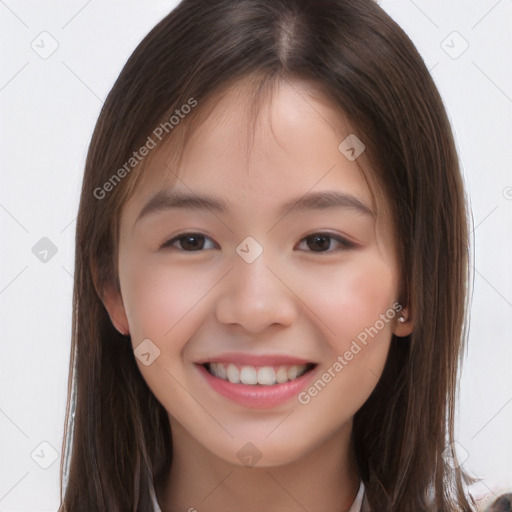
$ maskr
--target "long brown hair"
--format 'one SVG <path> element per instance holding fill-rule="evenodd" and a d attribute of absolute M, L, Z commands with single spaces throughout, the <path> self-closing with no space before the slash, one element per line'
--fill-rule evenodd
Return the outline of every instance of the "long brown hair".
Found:
<path fill-rule="evenodd" d="M 66 420 L 61 467 L 61 512 L 98 511 L 152 511 L 150 488 L 168 472 L 172 459 L 172 439 L 167 413 L 149 389 L 138 370 L 131 345 L 113 326 L 101 299 L 104 286 L 111 283 L 119 290 L 117 271 L 117 246 L 120 211 L 140 179 L 144 165 L 125 166 L 134 153 L 175 110 L 195 99 L 198 107 L 174 129 L 163 133 L 169 140 L 181 133 L 218 93 L 237 80 L 252 77 L 257 92 L 278 80 L 303 80 L 318 88 L 344 113 L 365 144 L 373 179 L 391 205 L 403 282 L 403 302 L 414 317 L 414 329 L 410 337 L 393 339 L 384 372 L 370 398 L 354 416 L 353 439 L 358 467 L 371 508 L 377 512 L 472 511 L 464 485 L 472 479 L 446 454 L 454 440 L 454 414 L 458 372 L 467 338 L 468 282 L 468 216 L 454 141 L 442 100 L 415 46 L 397 24 L 373 0 L 184 0 L 145 37 L 127 62 L 103 106 L 89 147 L 77 220 L 72 341 Z"/>

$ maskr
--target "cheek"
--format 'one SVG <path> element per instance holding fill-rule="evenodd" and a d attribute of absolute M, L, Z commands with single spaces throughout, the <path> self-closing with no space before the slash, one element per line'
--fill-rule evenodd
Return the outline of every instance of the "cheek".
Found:
<path fill-rule="evenodd" d="M 137 359 L 137 365 L 145 381 L 161 404 L 181 421 L 204 421 L 204 411 L 196 405 L 182 384 L 187 382 L 187 371 L 183 362 L 183 352 L 187 342 L 194 333 L 200 318 L 204 313 L 201 300 L 216 281 L 210 276 L 196 276 L 194 280 L 189 273 L 167 264 L 137 261 L 132 256 L 130 261 L 126 260 L 120 271 L 125 307 L 129 321 L 132 342 L 134 350 L 144 338 L 150 340 L 159 348 L 160 353 L 153 363 L 146 366 Z"/>
<path fill-rule="evenodd" d="M 325 338 L 330 341 L 332 349 L 338 353 L 347 350 L 353 341 L 363 332 L 362 339 L 366 331 L 377 325 L 380 337 L 390 336 L 391 330 L 391 323 L 388 319 L 382 326 L 381 315 L 395 315 L 392 306 L 396 299 L 396 277 L 393 271 L 385 261 L 370 254 L 357 258 L 340 266 L 334 271 L 326 271 L 326 275 L 315 280 L 316 286 L 310 286 L 308 296 L 307 303 L 314 305 L 313 309 L 325 326 Z M 322 287 L 318 287 L 318 282 L 326 283 Z"/>
<path fill-rule="evenodd" d="M 375 387 L 383 371 L 390 345 L 393 319 L 396 313 L 392 307 L 396 298 L 396 273 L 382 260 L 371 256 L 340 267 L 336 272 L 330 272 L 330 279 L 322 281 L 328 283 L 328 287 L 309 297 L 312 304 L 326 326 L 324 331 L 325 339 L 329 346 L 330 353 L 321 369 L 319 379 L 328 384 L 316 381 L 300 397 L 301 402 L 326 418 L 326 424 L 336 425 L 345 421 L 363 405 Z"/>
<path fill-rule="evenodd" d="M 205 275 L 202 277 L 196 274 L 192 280 L 189 273 L 169 265 L 144 263 L 137 266 L 134 261 L 124 267 L 123 298 L 132 333 L 137 339 L 148 338 L 164 342 L 169 339 L 177 339 L 176 333 L 183 329 L 194 315 L 202 299 L 211 287 L 212 276 Z"/>

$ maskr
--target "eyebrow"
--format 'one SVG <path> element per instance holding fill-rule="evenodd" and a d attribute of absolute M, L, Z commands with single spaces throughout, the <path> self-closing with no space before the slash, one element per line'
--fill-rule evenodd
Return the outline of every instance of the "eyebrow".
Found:
<path fill-rule="evenodd" d="M 164 211 L 175 209 L 198 210 L 209 210 L 221 214 L 229 213 L 229 206 L 227 201 L 216 197 L 193 193 L 184 192 L 176 190 L 162 190 L 152 196 L 142 209 L 137 217 L 135 224 L 148 215 Z M 293 199 L 281 205 L 278 211 L 278 215 L 284 216 L 292 210 L 301 213 L 314 210 L 345 209 L 352 210 L 364 215 L 375 217 L 375 212 L 356 197 L 346 193 L 335 191 L 322 191 L 320 192 L 310 192 L 301 197 Z"/>

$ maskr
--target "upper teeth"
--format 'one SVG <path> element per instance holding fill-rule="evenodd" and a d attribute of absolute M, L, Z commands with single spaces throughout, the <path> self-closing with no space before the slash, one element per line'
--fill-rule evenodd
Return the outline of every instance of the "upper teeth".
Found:
<path fill-rule="evenodd" d="M 307 369 L 307 365 L 290 365 L 277 367 L 277 371 L 271 366 L 256 367 L 252 366 L 243 366 L 239 367 L 234 364 L 227 364 L 215 362 L 209 364 L 210 373 L 217 377 L 235 384 L 241 383 L 251 385 L 272 385 L 284 383 L 296 379 L 305 373 Z"/>

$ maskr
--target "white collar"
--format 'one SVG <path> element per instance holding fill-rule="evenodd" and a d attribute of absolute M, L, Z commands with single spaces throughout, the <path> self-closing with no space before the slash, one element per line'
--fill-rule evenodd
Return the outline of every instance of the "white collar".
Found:
<path fill-rule="evenodd" d="M 348 512 L 360 512 L 362 511 L 362 507 L 365 489 L 362 479 L 360 483 L 359 489 L 354 502 L 350 508 Z"/>
<path fill-rule="evenodd" d="M 348 512 L 362 512 L 362 507 L 364 495 L 365 488 L 363 483 L 361 480 L 358 492 L 354 501 Z M 154 512 L 162 512 L 160 507 L 156 498 L 156 494 L 153 485 L 151 489 L 152 501 L 153 499 Z"/>

